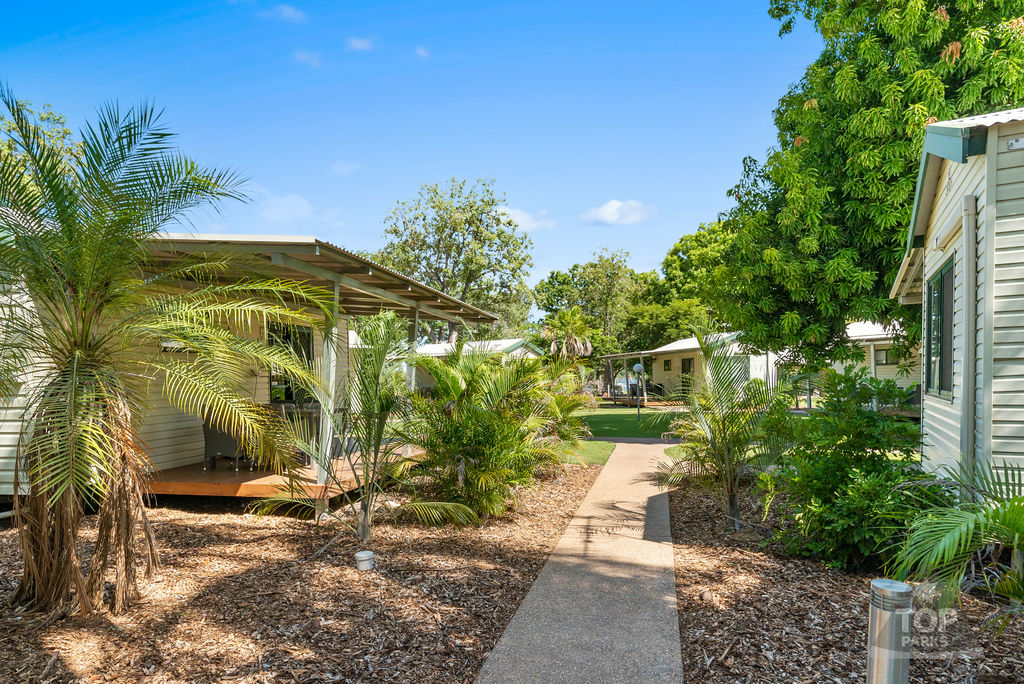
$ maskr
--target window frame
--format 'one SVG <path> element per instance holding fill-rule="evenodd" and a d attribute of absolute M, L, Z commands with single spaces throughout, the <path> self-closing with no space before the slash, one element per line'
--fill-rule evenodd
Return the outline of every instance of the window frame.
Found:
<path fill-rule="evenodd" d="M 671 372 L 672 368 L 672 358 L 666 358 L 663 362 L 663 372 Z"/>
<path fill-rule="evenodd" d="M 305 326 L 281 324 L 271 322 L 266 329 L 266 339 L 268 344 L 276 343 L 289 346 L 308 363 L 312 364 L 316 351 L 316 339 L 312 328 Z M 269 403 L 274 405 L 289 404 L 304 405 L 314 402 L 315 398 L 303 389 L 294 387 L 291 383 L 281 380 L 279 376 L 271 370 L 268 383 L 269 397 Z M 275 390 L 283 390 L 283 398 L 279 399 L 275 398 Z"/>
<path fill-rule="evenodd" d="M 890 366 L 899 365 L 899 360 L 893 355 L 891 353 L 894 349 L 891 347 L 886 347 L 884 348 L 877 348 L 874 350 L 875 354 L 874 362 L 876 366 Z M 877 355 L 880 353 L 882 354 L 882 359 L 880 362 Z"/>
<path fill-rule="evenodd" d="M 925 292 L 925 391 L 927 395 L 952 401 L 953 385 L 953 325 L 955 317 L 955 272 L 954 268 L 955 258 L 951 257 L 927 280 Z M 949 308 L 947 312 L 947 293 L 949 297 Z M 948 277 L 948 284 L 943 280 Z M 949 321 L 945 320 L 948 312 Z M 938 351 L 933 347 L 938 344 Z M 935 327 L 939 328 L 936 335 Z"/>

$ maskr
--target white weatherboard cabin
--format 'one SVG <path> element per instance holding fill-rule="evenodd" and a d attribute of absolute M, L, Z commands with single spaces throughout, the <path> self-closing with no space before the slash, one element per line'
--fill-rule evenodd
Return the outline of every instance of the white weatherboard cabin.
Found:
<path fill-rule="evenodd" d="M 337 400 L 351 360 L 351 345 L 358 346 L 358 336 L 349 327 L 351 318 L 390 309 L 409 319 L 411 337 L 418 320 L 463 321 L 467 323 L 490 323 L 497 317 L 314 237 L 295 236 L 168 234 L 152 241 L 152 255 L 157 262 L 170 263 L 186 254 L 241 254 L 274 276 L 299 280 L 334 290 L 337 310 L 336 327 L 326 335 L 318 331 L 298 332 L 287 339 L 301 353 L 320 365 L 329 395 Z M 230 461 L 222 461 L 215 470 L 205 470 L 204 460 L 212 451 L 234 447 L 198 418 L 179 412 L 162 397 L 159 385 L 152 387 L 148 413 L 142 418 L 140 433 L 147 446 L 155 473 L 149 489 L 152 493 L 233 496 L 266 496 L 274 493 L 282 479 L 271 473 L 250 472 L 247 465 L 236 472 Z M 284 413 L 298 413 L 318 425 L 319 440 L 327 444 L 332 438 L 329 421 L 323 418 L 318 404 L 294 395 L 291 388 L 268 372 L 252 378 L 252 394 L 257 402 L 269 405 Z M 19 398 L 0 411 L 0 497 L 13 495 L 14 468 L 20 425 Z M 318 497 L 339 493 L 322 489 L 328 478 L 313 465 L 305 475 L 311 495 Z M 256 339 L 267 339 L 268 329 L 257 327 L 242 333 Z M 174 353 L 174 349 L 153 349 L 153 353 Z"/>
<path fill-rule="evenodd" d="M 1024 462 L 1024 107 L 990 114 L 934 123 L 927 127 L 905 255 L 890 295 L 906 304 L 921 304 L 923 320 L 922 460 L 931 468 L 970 468 L 976 463 Z"/>
<path fill-rule="evenodd" d="M 921 365 L 920 354 L 916 353 L 911 361 L 909 372 L 903 372 L 899 361 L 891 352 L 893 337 L 892 333 L 886 330 L 882 325 L 870 322 L 855 322 L 847 325 L 846 329 L 847 337 L 863 350 L 863 361 L 852 364 L 866 369 L 872 378 L 895 380 L 900 387 L 907 389 L 921 382 Z M 837 371 L 842 371 L 845 366 L 852 365 L 848 362 L 837 362 L 832 367 Z"/>
<path fill-rule="evenodd" d="M 635 399 L 629 399 L 640 394 L 643 402 L 647 401 L 648 392 L 647 383 L 638 388 L 630 384 L 633 363 L 651 358 L 652 366 L 649 384 L 658 386 L 665 396 L 674 395 L 686 382 L 698 386 L 704 374 L 703 357 L 697 337 L 692 337 L 675 341 L 656 349 L 639 352 L 625 352 L 603 356 L 606 368 L 604 394 L 611 400 L 621 399 L 635 403 Z M 748 378 L 758 378 L 770 381 L 777 379 L 777 356 L 773 354 L 750 354 L 735 342 L 730 345 L 730 354 L 746 359 L 749 364 Z M 628 390 L 624 395 L 614 380 L 619 372 L 616 367 L 619 363 L 623 364 L 622 370 Z M 735 339 L 736 333 L 727 334 L 727 339 Z"/>
<path fill-rule="evenodd" d="M 544 352 L 524 338 L 508 338 L 491 340 L 473 340 L 465 342 L 464 349 L 465 353 L 480 354 L 501 354 L 513 358 L 537 359 L 543 356 Z M 416 355 L 443 357 L 454 351 L 458 343 L 444 342 L 419 345 L 416 349 Z M 415 388 L 426 390 L 436 386 L 435 380 L 425 369 L 416 367 L 415 372 Z"/>
<path fill-rule="evenodd" d="M 697 337 L 692 337 L 673 342 L 645 353 L 652 358 L 651 382 L 664 388 L 667 394 L 677 391 L 685 380 L 689 379 L 695 386 L 699 386 L 704 374 L 703 357 Z M 749 364 L 748 378 L 757 378 L 773 382 L 777 376 L 777 357 L 773 354 L 749 354 L 738 343 L 733 343 L 730 348 L 731 355 L 745 358 Z M 736 337 L 735 333 L 728 335 L 728 340 Z"/>

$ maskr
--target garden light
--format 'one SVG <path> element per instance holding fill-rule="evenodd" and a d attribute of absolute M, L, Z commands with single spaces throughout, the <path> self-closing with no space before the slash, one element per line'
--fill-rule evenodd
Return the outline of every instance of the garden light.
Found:
<path fill-rule="evenodd" d="M 868 661 L 867 684 L 907 684 L 909 676 L 909 661 L 910 657 L 913 589 L 905 583 L 888 579 L 874 579 L 871 583 L 868 636 Z"/>

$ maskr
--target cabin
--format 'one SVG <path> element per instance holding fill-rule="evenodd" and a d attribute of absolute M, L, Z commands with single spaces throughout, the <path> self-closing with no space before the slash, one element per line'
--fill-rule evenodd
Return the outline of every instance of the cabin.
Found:
<path fill-rule="evenodd" d="M 922 462 L 929 468 L 971 471 L 976 464 L 1024 463 L 1024 221 L 1024 107 L 982 115 L 933 123 L 926 127 L 914 201 L 903 258 L 889 296 L 906 305 L 922 307 Z"/>
<path fill-rule="evenodd" d="M 607 399 L 635 405 L 638 395 L 642 403 L 647 403 L 650 395 L 671 396 L 687 385 L 698 387 L 704 373 L 703 357 L 698 339 L 692 337 L 675 341 L 658 348 L 646 351 L 612 354 L 601 357 L 606 365 L 604 394 Z M 778 357 L 773 354 L 751 354 L 735 341 L 737 333 L 730 333 L 723 336 L 731 342 L 730 353 L 743 359 L 748 369 L 748 378 L 758 378 L 773 382 L 778 378 Z M 633 367 L 637 362 L 648 363 L 652 364 L 649 381 L 637 383 Z M 617 367 L 621 362 L 626 391 L 615 380 L 619 374 Z"/>
<path fill-rule="evenodd" d="M 337 316 L 334 330 L 297 331 L 286 340 L 321 368 L 327 393 L 337 403 L 350 365 L 354 362 L 352 345 L 359 345 L 352 319 L 392 309 L 409 320 L 411 337 L 420 320 L 461 321 L 470 324 L 493 323 L 497 317 L 313 236 L 284 236 L 208 234 L 165 234 L 152 241 L 152 258 L 158 263 L 172 263 L 183 255 L 236 253 L 269 274 L 333 289 Z M 148 448 L 154 476 L 149 485 L 150 493 L 259 497 L 275 493 L 284 480 L 273 473 L 253 471 L 233 457 L 237 451 L 231 438 L 205 425 L 201 419 L 180 412 L 163 398 L 160 386 L 153 386 L 148 401 L 148 411 L 141 421 L 140 434 Z M 268 372 L 252 379 L 252 398 L 280 412 L 310 420 L 324 445 L 332 440 L 331 423 L 322 415 L 320 405 L 309 397 L 296 396 L 288 383 Z M 24 399 L 14 398 L 0 413 L 0 496 L 13 496 L 14 472 L 21 417 L 18 404 Z M 303 475 L 311 498 L 326 498 L 341 492 L 327 491 L 328 476 L 313 465 Z M 273 331 L 257 326 L 243 334 L 265 341 Z M 224 457 L 210 470 L 206 460 L 220 452 Z M 173 353 L 172 349 L 152 350 L 156 353 Z"/>
<path fill-rule="evenodd" d="M 833 365 L 833 369 L 840 372 L 847 366 L 852 365 L 863 368 L 867 371 L 869 377 L 886 380 L 894 380 L 899 387 L 906 389 L 912 389 L 921 382 L 921 363 L 919 350 L 908 362 L 902 362 L 892 352 L 893 334 L 880 324 L 862 321 L 848 324 L 846 328 L 847 337 L 859 348 L 862 354 L 862 360 L 853 363 L 847 362 L 838 362 Z"/>
<path fill-rule="evenodd" d="M 538 359 L 544 356 L 544 352 L 525 338 L 508 338 L 491 340 L 472 340 L 464 342 L 464 349 L 465 353 L 482 354 L 500 354 L 513 358 Z M 415 353 L 422 356 L 443 357 L 455 350 L 457 343 L 449 342 L 418 345 Z M 436 382 L 430 374 L 424 368 L 413 368 L 415 389 L 426 391 L 436 386 Z"/>

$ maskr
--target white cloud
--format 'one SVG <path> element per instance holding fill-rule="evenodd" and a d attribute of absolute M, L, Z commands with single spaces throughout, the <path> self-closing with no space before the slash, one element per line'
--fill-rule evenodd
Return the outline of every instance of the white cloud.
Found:
<path fill-rule="evenodd" d="M 315 212 L 311 203 L 303 197 L 295 194 L 277 195 L 265 193 L 260 197 L 258 205 L 260 215 L 266 220 L 270 222 L 287 223 L 311 218 Z"/>
<path fill-rule="evenodd" d="M 346 42 L 348 49 L 355 51 L 367 51 L 372 50 L 373 46 L 372 40 L 368 38 L 349 37 Z"/>
<path fill-rule="evenodd" d="M 431 51 L 427 48 L 423 46 L 418 46 L 415 50 L 415 54 L 419 57 L 423 59 L 428 59 L 431 55 Z"/>
<path fill-rule="evenodd" d="M 341 217 L 341 210 L 336 207 L 328 207 L 321 212 L 319 218 L 320 222 L 324 225 L 333 228 L 340 228 L 344 226 L 344 222 Z"/>
<path fill-rule="evenodd" d="M 294 53 L 294 57 L 296 61 L 306 64 L 312 68 L 318 68 L 321 64 L 322 55 L 318 52 L 311 52 L 303 50 L 296 50 Z"/>
<path fill-rule="evenodd" d="M 273 18 L 292 23 L 304 23 L 308 21 L 308 17 L 306 13 L 300 9 L 288 4 L 279 4 L 271 8 L 260 12 L 260 15 L 267 18 Z"/>
<path fill-rule="evenodd" d="M 524 232 L 531 232 L 540 229 L 545 229 L 554 228 L 555 224 L 555 220 L 550 217 L 547 210 L 541 210 L 533 214 L 521 209 L 504 206 L 499 208 L 516 223 Z"/>
<path fill-rule="evenodd" d="M 636 200 L 621 201 L 617 200 L 610 200 L 599 207 L 593 208 L 582 214 L 581 219 L 585 222 L 594 224 L 621 225 L 639 223 L 653 218 L 656 214 L 656 208 L 652 205 L 646 205 Z"/>
<path fill-rule="evenodd" d="M 342 159 L 339 158 L 332 164 L 331 169 L 335 175 L 343 176 L 348 175 L 360 168 L 360 164 Z"/>

